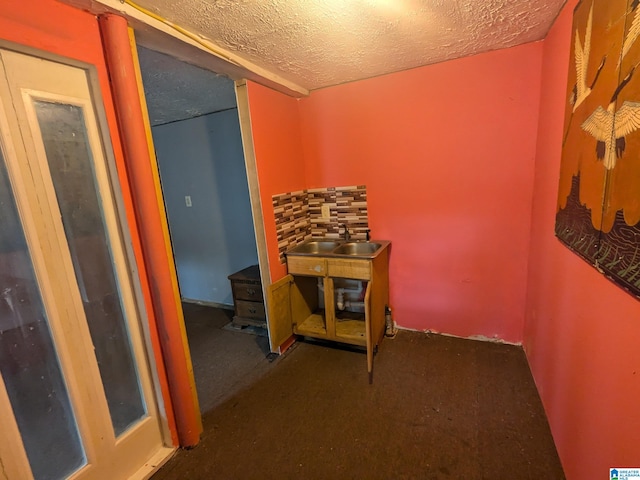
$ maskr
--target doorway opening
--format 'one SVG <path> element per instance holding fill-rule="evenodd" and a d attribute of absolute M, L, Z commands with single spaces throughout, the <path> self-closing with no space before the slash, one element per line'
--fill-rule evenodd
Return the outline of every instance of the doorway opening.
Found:
<path fill-rule="evenodd" d="M 181 61 L 173 57 L 139 45 L 138 54 L 167 217 L 200 407 L 203 414 L 219 405 L 235 393 L 265 373 L 270 367 L 268 338 L 258 263 L 258 255 L 240 127 L 234 81 L 213 72 Z M 240 279 L 238 285 L 252 295 L 239 295 L 235 283 L 237 277 L 250 271 L 258 274 L 251 285 Z"/>

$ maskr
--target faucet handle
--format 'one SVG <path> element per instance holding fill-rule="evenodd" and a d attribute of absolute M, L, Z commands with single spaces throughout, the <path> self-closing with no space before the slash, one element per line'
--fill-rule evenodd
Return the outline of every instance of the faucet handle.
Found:
<path fill-rule="evenodd" d="M 365 232 L 366 237 L 366 241 L 370 241 L 370 234 L 371 230 L 370 229 L 366 229 Z"/>

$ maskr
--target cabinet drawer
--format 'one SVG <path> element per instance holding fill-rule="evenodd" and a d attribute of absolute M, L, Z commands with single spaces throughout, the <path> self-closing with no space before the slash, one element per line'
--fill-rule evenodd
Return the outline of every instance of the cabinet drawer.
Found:
<path fill-rule="evenodd" d="M 328 260 L 328 264 L 327 268 L 329 277 L 350 278 L 354 279 L 369 280 L 371 279 L 371 262 L 368 260 L 344 260 Z"/>
<path fill-rule="evenodd" d="M 307 257 L 287 256 L 287 266 L 289 274 L 298 275 L 323 276 L 325 275 L 326 267 L 326 263 L 324 259 L 320 258 Z"/>
<path fill-rule="evenodd" d="M 253 283 L 233 282 L 232 286 L 233 288 L 233 294 L 236 300 L 246 300 L 259 302 L 263 302 L 263 295 L 261 285 Z"/>
<path fill-rule="evenodd" d="M 262 319 L 266 319 L 264 304 L 256 302 L 251 302 L 239 300 L 236 304 L 236 315 L 239 317 Z"/>

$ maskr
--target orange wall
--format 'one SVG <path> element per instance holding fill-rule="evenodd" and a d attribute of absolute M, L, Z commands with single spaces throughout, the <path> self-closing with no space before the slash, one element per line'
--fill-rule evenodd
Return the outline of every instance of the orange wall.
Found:
<path fill-rule="evenodd" d="M 286 267 L 280 263 L 272 201 L 273 195 L 305 189 L 304 168 L 297 100 L 255 83 L 248 81 L 247 84 L 254 146 L 260 189 L 272 283 L 286 275 Z"/>
<path fill-rule="evenodd" d="M 97 72 L 117 169 L 133 247 L 144 297 L 150 333 L 166 411 L 174 443 L 178 443 L 170 398 L 157 332 L 149 288 L 133 206 L 125 164 L 109 84 L 109 80 L 104 60 L 101 38 L 96 16 L 53 0 L 30 0 L 25 2 L 13 1 L 0 1 L 0 39 L 80 61 L 95 66 Z"/>
<path fill-rule="evenodd" d="M 568 479 L 608 478 L 609 467 L 640 466 L 640 410 L 638 406 L 640 395 L 640 302 L 609 281 L 562 245 L 554 236 L 554 228 L 560 161 L 567 74 L 570 63 L 570 47 L 572 24 L 572 12 L 578 0 L 570 0 L 545 41 L 542 74 L 542 91 L 534 192 L 527 311 L 524 333 L 524 344 L 532 371 L 544 404 L 557 447 Z"/>
<path fill-rule="evenodd" d="M 461 336 L 481 335 L 518 342 L 522 340 L 532 190 L 539 101 L 542 42 L 511 48 L 316 91 L 300 101 L 301 125 L 308 187 L 366 184 L 372 237 L 391 240 L 390 274 L 391 302 L 395 321 L 404 328 L 433 330 Z"/>
<path fill-rule="evenodd" d="M 571 30 L 571 13 L 578 0 L 570 0 L 545 41 L 313 92 L 311 96 L 299 101 L 302 148 L 295 139 L 296 113 L 285 96 L 260 88 L 260 95 L 274 97 L 259 112 L 252 107 L 253 135 L 264 143 L 265 160 L 258 158 L 263 172 L 291 168 L 278 186 L 275 178 L 267 178 L 269 203 L 270 195 L 304 187 L 367 184 L 370 221 L 374 237 L 392 239 L 391 283 L 394 317 L 402 326 L 433 329 L 460 335 L 483 334 L 523 342 L 568 479 L 607 478 L 609 466 L 640 466 L 640 411 L 636 405 L 640 394 L 640 303 L 610 282 L 560 244 L 553 235 Z M 287 103 L 285 127 L 269 124 L 270 108 Z M 295 157 L 300 154 L 304 150 L 305 176 L 302 182 Z M 272 218 L 265 206 L 265 223 L 275 238 Z M 277 131 L 275 142 L 256 127 Z M 292 155 L 285 160 L 279 149 Z M 270 255 L 276 257 L 272 241 Z"/>

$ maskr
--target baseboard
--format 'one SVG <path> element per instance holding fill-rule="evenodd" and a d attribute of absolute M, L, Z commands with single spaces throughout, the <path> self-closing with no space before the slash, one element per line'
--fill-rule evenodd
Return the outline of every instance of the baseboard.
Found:
<path fill-rule="evenodd" d="M 408 328 L 396 325 L 396 329 L 400 330 L 416 332 L 439 335 L 456 338 L 486 342 L 504 344 L 518 346 L 523 347 L 522 342 L 512 342 L 496 337 L 488 337 L 481 335 L 473 335 L 464 337 L 452 334 L 437 331 L 429 329 L 425 330 L 421 330 Z"/>
<path fill-rule="evenodd" d="M 148 480 L 174 455 L 177 450 L 173 447 L 161 447 L 138 471 L 131 476 L 128 480 Z"/>
<path fill-rule="evenodd" d="M 194 304 L 219 308 L 229 310 L 234 310 L 234 306 L 232 305 L 214 302 L 211 302 L 199 300 L 184 298 L 180 300 L 185 303 L 189 303 Z"/>

